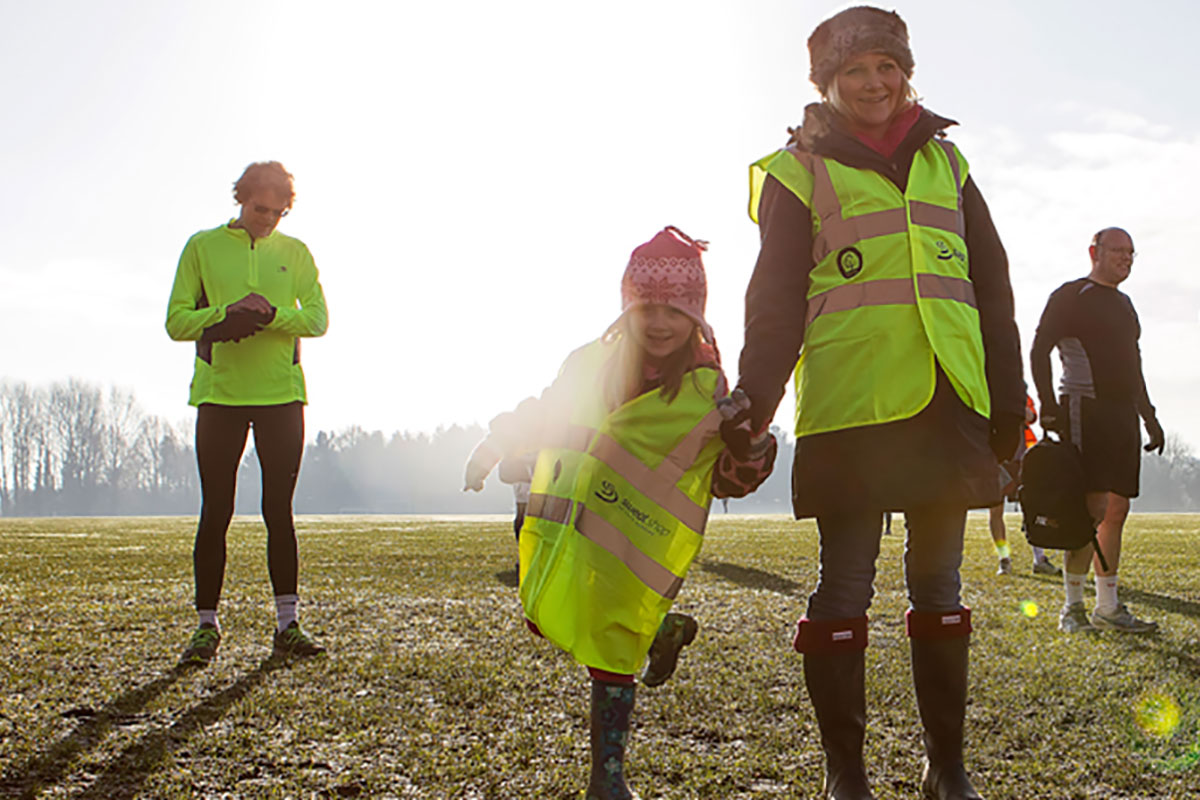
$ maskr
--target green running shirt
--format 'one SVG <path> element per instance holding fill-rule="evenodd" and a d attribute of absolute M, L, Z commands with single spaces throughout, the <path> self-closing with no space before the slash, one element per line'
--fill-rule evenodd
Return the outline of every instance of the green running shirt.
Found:
<path fill-rule="evenodd" d="M 182 251 L 168 305 L 165 329 L 174 341 L 196 341 L 196 358 L 188 403 L 195 406 L 205 403 L 239 406 L 286 404 L 294 401 L 307 402 L 304 376 L 300 363 L 299 337 L 323 336 L 327 328 L 327 311 L 317 269 L 308 249 L 301 241 L 276 231 L 252 243 L 247 231 L 225 225 L 193 234 Z M 237 342 L 200 343 L 203 330 L 225 319 L 227 307 L 253 291 L 265 297 L 277 310 L 274 320 L 257 333 Z"/>

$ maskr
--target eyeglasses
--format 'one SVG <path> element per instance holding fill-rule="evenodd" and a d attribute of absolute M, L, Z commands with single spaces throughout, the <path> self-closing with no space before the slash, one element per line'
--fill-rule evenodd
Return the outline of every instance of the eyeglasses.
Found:
<path fill-rule="evenodd" d="M 281 219 L 289 214 L 290 209 L 286 208 L 282 209 L 274 209 L 267 206 L 259 205 L 255 205 L 253 209 L 257 214 L 269 215 L 279 219 Z"/>
<path fill-rule="evenodd" d="M 1097 247 L 1103 248 L 1115 254 L 1127 256 L 1132 260 L 1136 258 L 1137 252 L 1132 248 L 1119 248 L 1109 247 L 1102 244 L 1098 244 Z"/>

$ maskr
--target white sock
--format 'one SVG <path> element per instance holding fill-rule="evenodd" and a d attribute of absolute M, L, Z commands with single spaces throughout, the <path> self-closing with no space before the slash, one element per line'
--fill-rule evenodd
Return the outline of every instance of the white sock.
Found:
<path fill-rule="evenodd" d="M 1038 546 L 1032 546 L 1033 558 L 1034 565 L 1042 561 L 1045 560 L 1045 553 L 1043 548 Z"/>
<path fill-rule="evenodd" d="M 1102 613 L 1109 614 L 1115 611 L 1118 605 L 1118 575 L 1108 576 L 1096 576 L 1096 610 Z"/>
<path fill-rule="evenodd" d="M 1083 590 L 1086 573 L 1082 574 L 1073 574 L 1064 570 L 1064 580 L 1066 596 L 1066 605 L 1083 602 Z"/>
<path fill-rule="evenodd" d="M 277 628 L 277 632 L 281 632 L 291 623 L 298 619 L 298 594 L 276 595 L 275 598 L 278 623 Z"/>
<path fill-rule="evenodd" d="M 217 612 L 215 609 L 203 609 L 198 610 L 199 624 L 210 624 L 214 627 L 218 627 Z"/>

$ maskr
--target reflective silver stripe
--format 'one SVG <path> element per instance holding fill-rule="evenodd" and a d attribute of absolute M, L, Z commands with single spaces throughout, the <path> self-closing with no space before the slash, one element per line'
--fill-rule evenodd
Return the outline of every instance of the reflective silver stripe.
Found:
<path fill-rule="evenodd" d="M 916 304 L 916 296 L 911 278 L 896 278 L 843 284 L 821 293 L 808 300 L 806 326 L 811 324 L 818 317 L 824 314 L 846 311 L 866 306 Z"/>
<path fill-rule="evenodd" d="M 526 512 L 527 516 L 535 517 L 561 524 L 570 524 L 573 502 L 565 498 L 538 493 L 531 493 L 529 499 Z"/>
<path fill-rule="evenodd" d="M 942 138 L 936 138 L 935 141 L 946 152 L 954 178 L 956 187 L 961 187 L 962 182 L 961 175 L 960 164 L 956 154 L 955 149 L 952 143 L 946 139 Z M 960 206 L 961 204 L 961 188 L 960 190 Z"/>
<path fill-rule="evenodd" d="M 822 220 L 822 229 L 814 239 L 813 248 L 814 263 L 818 263 L 831 253 L 856 244 L 862 240 L 895 233 L 905 233 L 908 229 L 908 221 L 903 208 L 897 208 L 865 214 L 845 219 L 840 218 L 840 206 L 837 216 L 828 220 Z"/>
<path fill-rule="evenodd" d="M 910 201 L 910 208 L 911 219 L 913 224 L 942 230 L 953 233 L 961 237 L 965 237 L 965 225 L 961 211 L 947 208 L 921 201 Z"/>
<path fill-rule="evenodd" d="M 675 484 L 695 462 L 703 449 L 718 432 L 721 419 L 720 413 L 714 408 L 676 445 L 656 471 Z"/>
<path fill-rule="evenodd" d="M 816 214 L 821 221 L 823 229 L 828 221 L 836 221 L 842 219 L 842 212 L 840 200 L 835 190 L 827 165 L 822 157 L 812 157 L 809 161 L 812 169 L 814 180 L 812 204 L 812 212 Z"/>
<path fill-rule="evenodd" d="M 925 273 L 917 275 L 917 287 L 922 298 L 955 300 L 976 308 L 976 299 L 972 282 L 968 279 Z"/>
<path fill-rule="evenodd" d="M 607 435 L 599 434 L 596 439 L 591 454 L 693 531 L 702 535 L 707 521 L 707 509 L 698 505 L 674 485 L 677 480 L 651 469 Z"/>
<path fill-rule="evenodd" d="M 943 138 L 938 138 L 934 140 L 940 145 L 947 155 L 954 179 L 957 198 L 957 209 L 960 220 L 964 219 L 963 206 L 962 179 L 960 165 L 955 149 L 952 143 Z M 963 234 L 965 237 L 965 224 L 963 227 Z"/>
<path fill-rule="evenodd" d="M 909 201 L 908 218 L 903 208 L 889 209 L 844 219 L 841 203 L 833 184 L 828 168 L 823 158 L 813 157 L 801 161 L 811 166 L 814 178 L 812 212 L 820 219 L 821 229 L 813 241 L 813 263 L 819 263 L 831 253 L 856 244 L 862 240 L 890 234 L 907 232 L 909 219 L 916 225 L 940 229 L 965 237 L 965 227 L 960 166 L 952 144 L 944 140 L 936 140 L 947 154 L 954 178 L 957 208 L 951 209 L 921 201 Z"/>
<path fill-rule="evenodd" d="M 675 599 L 684 580 L 640 550 L 616 527 L 585 506 L 580 508 L 576 528 L 582 535 L 617 558 L 643 583 L 653 591 L 668 599 Z"/>
<path fill-rule="evenodd" d="M 870 306 L 916 304 L 916 297 L 911 279 L 897 278 L 843 284 L 809 298 L 805 325 L 811 325 L 818 316 Z M 967 279 L 931 274 L 919 274 L 917 278 L 917 286 L 922 298 L 952 300 L 976 307 L 975 293 L 972 283 Z"/>

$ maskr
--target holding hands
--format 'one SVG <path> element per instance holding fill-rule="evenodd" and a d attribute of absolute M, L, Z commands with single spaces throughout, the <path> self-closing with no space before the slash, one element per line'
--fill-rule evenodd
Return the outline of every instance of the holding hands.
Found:
<path fill-rule="evenodd" d="M 771 438 L 768 429 L 768 422 L 763 425 L 761 430 L 753 432 L 751 420 L 751 400 L 739 386 L 729 396 L 718 401 L 717 407 L 722 419 L 720 426 L 720 434 L 727 447 L 734 457 L 740 461 L 748 461 L 763 453 L 770 444 Z"/>

